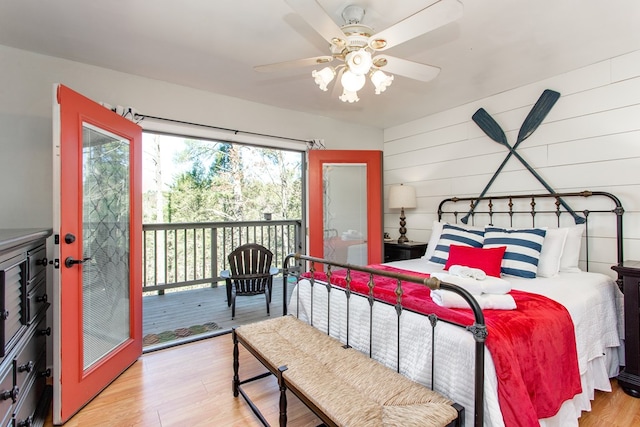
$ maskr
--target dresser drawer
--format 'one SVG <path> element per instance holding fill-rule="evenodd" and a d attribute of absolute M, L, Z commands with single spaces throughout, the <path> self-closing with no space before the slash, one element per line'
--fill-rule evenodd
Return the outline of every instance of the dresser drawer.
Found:
<path fill-rule="evenodd" d="M 13 369 L 11 364 L 5 364 L 0 375 L 0 426 L 5 426 L 11 418 L 13 413 L 13 404 L 18 395 L 18 390 L 14 389 L 13 374 Z"/>
<path fill-rule="evenodd" d="M 28 276 L 28 281 L 31 281 L 37 277 L 45 274 L 47 263 L 48 261 L 46 257 L 46 245 L 42 245 L 28 251 L 27 252 L 28 261 L 29 265 Z"/>
<path fill-rule="evenodd" d="M 18 257 L 10 263 L 3 263 L 4 267 L 0 269 L 0 298 L 4 298 L 0 302 L 0 322 L 0 356 L 4 356 L 9 349 L 14 345 L 19 336 L 22 329 L 26 328 L 26 319 L 23 312 L 24 307 L 22 298 L 25 290 L 26 259 Z"/>
<path fill-rule="evenodd" d="M 20 394 L 14 413 L 14 427 L 21 426 L 32 426 L 37 421 L 35 415 L 38 408 L 41 403 L 42 396 L 46 386 L 46 376 L 36 374 L 42 372 L 45 359 L 43 356 L 36 367 L 37 369 L 27 379 L 24 390 Z"/>
<path fill-rule="evenodd" d="M 44 278 L 36 284 L 27 294 L 25 307 L 26 313 L 27 323 L 31 324 L 41 311 L 46 309 L 49 306 L 46 285 Z"/>
<path fill-rule="evenodd" d="M 46 318 L 42 317 L 37 326 L 33 335 L 14 359 L 15 383 L 18 386 L 20 390 L 25 390 L 25 385 L 28 383 L 27 378 L 36 372 L 36 365 L 45 350 L 46 342 L 46 336 L 42 332 L 46 326 Z"/>

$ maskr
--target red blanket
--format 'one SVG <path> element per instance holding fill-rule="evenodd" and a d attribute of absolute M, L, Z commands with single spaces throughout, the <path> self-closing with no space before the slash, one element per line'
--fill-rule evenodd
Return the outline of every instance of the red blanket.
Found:
<path fill-rule="evenodd" d="M 488 332 L 486 343 L 494 362 L 498 380 L 498 398 L 506 426 L 539 426 L 538 419 L 554 416 L 564 401 L 580 393 L 581 389 L 573 323 L 566 309 L 560 304 L 544 296 L 515 290 L 510 291 L 517 304 L 517 310 L 483 310 Z M 431 300 L 430 291 L 426 286 L 402 281 L 403 296 L 402 301 L 403 307 L 427 314 L 434 313 L 440 317 L 463 324 L 472 324 L 474 320 L 471 309 L 451 309 L 440 307 Z M 374 297 L 395 304 L 396 300 L 395 290 L 397 282 L 393 279 L 375 276 Z M 351 271 L 351 290 L 367 295 L 369 274 Z M 331 283 L 345 288 L 346 270 L 332 271 Z M 428 275 L 381 265 L 371 265 L 372 268 L 424 277 Z M 326 280 L 326 274 L 315 272 L 316 280 Z"/>

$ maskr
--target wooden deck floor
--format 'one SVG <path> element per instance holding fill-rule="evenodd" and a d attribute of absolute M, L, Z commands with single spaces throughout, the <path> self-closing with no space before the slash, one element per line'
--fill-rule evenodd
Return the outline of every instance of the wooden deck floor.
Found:
<path fill-rule="evenodd" d="M 218 288 L 209 287 L 196 289 L 171 292 L 167 292 L 163 295 L 149 295 L 143 297 L 143 337 L 149 334 L 158 334 L 165 331 L 173 331 L 180 328 L 188 328 L 195 325 L 203 325 L 209 323 L 216 323 L 220 329 L 216 332 L 229 330 L 233 327 L 267 318 L 265 295 L 236 297 L 236 314 L 235 319 L 231 320 L 231 309 L 227 304 L 226 289 L 222 281 Z M 271 316 L 281 316 L 283 307 L 283 294 L 282 277 L 274 277 L 272 300 L 270 306 Z M 288 287 L 288 296 L 292 291 L 293 287 L 290 283 Z M 193 335 L 184 340 L 192 340 Z"/>

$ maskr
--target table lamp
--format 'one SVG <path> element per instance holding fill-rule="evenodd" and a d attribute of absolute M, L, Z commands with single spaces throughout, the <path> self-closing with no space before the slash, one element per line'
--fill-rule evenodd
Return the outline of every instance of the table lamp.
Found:
<path fill-rule="evenodd" d="M 398 239 L 398 243 L 407 243 L 409 240 L 406 236 L 407 229 L 405 228 L 406 224 L 405 220 L 406 220 L 404 208 L 416 208 L 416 195 L 415 188 L 411 186 L 400 185 L 390 187 L 389 200 L 389 208 L 394 209 L 401 209 L 400 220 L 400 229 L 399 227 L 400 236 Z"/>

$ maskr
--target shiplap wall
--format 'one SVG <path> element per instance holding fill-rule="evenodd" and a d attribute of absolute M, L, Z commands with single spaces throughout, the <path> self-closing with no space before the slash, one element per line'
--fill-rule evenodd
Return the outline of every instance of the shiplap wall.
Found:
<path fill-rule="evenodd" d="M 417 187 L 418 208 L 406 211 L 408 235 L 411 240 L 428 241 L 439 201 L 450 196 L 478 196 L 509 151 L 489 138 L 470 118 L 478 108 L 483 107 L 505 131 L 508 141 L 513 144 L 523 121 L 544 89 L 551 89 L 561 93 L 561 97 L 538 129 L 518 147 L 517 151 L 542 177 L 557 192 L 589 190 L 611 192 L 620 198 L 625 209 L 624 224 L 625 234 L 624 253 L 626 259 L 640 259 L 640 50 L 541 81 L 385 130 L 384 141 L 384 170 L 385 204 L 390 185 L 404 183 Z M 487 194 L 531 193 L 547 191 L 516 158 L 512 157 Z M 393 237 L 398 235 L 399 214 L 385 206 L 384 217 L 385 230 Z M 596 252 L 592 259 L 601 258 L 603 265 L 599 269 L 608 270 L 611 254 L 600 254 Z"/>

